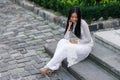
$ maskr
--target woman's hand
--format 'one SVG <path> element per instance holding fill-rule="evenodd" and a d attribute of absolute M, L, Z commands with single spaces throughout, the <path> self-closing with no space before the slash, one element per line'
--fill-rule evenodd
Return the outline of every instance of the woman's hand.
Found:
<path fill-rule="evenodd" d="M 70 30 L 72 25 L 72 23 L 73 22 L 69 21 L 68 30 Z"/>
<path fill-rule="evenodd" d="M 77 44 L 77 41 L 73 39 L 70 39 L 70 42 L 73 44 Z"/>
<path fill-rule="evenodd" d="M 72 24 L 71 20 L 70 22 L 69 20 L 69 26 L 73 25 Z"/>

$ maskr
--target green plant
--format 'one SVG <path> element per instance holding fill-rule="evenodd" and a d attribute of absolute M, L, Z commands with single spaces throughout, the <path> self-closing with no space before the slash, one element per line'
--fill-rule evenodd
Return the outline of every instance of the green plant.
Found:
<path fill-rule="evenodd" d="M 79 6 L 81 8 L 82 16 L 83 18 L 88 20 L 92 20 L 92 18 L 99 19 L 97 18 L 104 17 L 106 19 L 108 18 L 106 17 L 112 16 L 110 17 L 120 18 L 120 3 L 119 5 L 120 1 L 118 0 L 30 0 L 33 1 L 41 6 L 46 7 L 44 8 L 52 9 L 56 11 L 61 13 L 66 16 L 68 15 L 68 10 L 69 12 L 70 7 L 75 6 Z"/>

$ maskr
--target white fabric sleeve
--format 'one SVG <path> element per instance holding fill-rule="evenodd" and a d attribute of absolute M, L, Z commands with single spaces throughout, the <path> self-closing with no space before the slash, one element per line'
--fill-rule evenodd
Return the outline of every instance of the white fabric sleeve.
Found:
<path fill-rule="evenodd" d="M 81 20 L 81 26 L 83 30 L 82 39 L 78 39 L 78 44 L 80 44 L 83 43 L 81 44 L 88 43 L 91 41 L 91 36 L 89 28 L 87 23 L 83 20 Z M 83 39 L 83 37 L 84 37 L 84 38 Z"/>
<path fill-rule="evenodd" d="M 70 35 L 71 31 L 67 30 L 64 36 L 65 39 L 69 40 L 70 39 Z"/>

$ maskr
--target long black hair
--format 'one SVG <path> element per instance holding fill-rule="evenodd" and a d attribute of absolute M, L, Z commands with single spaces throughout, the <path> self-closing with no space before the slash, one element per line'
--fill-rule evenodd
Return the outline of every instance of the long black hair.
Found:
<path fill-rule="evenodd" d="M 78 20 L 77 21 L 75 28 L 74 33 L 78 38 L 81 38 L 81 12 L 79 7 L 72 7 L 69 12 L 67 21 L 66 28 L 64 34 L 65 34 L 68 28 L 70 18 L 71 18 L 72 13 L 76 13 L 77 15 Z M 73 27 L 73 23 L 71 27 L 72 27 L 71 30 Z"/>

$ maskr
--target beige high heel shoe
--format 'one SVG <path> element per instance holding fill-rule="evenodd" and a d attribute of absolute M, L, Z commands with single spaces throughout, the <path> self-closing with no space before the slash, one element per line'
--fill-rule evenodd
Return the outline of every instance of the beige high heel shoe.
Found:
<path fill-rule="evenodd" d="M 40 71 L 41 74 L 45 74 L 52 73 L 54 71 L 48 68 L 41 68 Z"/>

